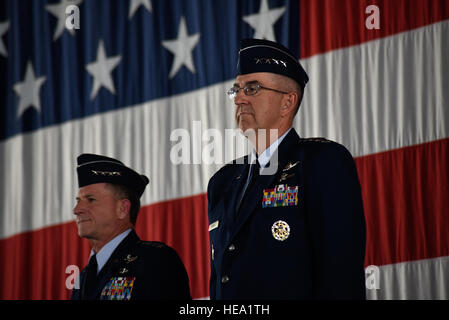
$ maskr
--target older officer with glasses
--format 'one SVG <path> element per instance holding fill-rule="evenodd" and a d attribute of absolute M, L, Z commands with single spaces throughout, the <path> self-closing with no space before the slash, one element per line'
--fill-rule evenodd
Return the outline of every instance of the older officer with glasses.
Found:
<path fill-rule="evenodd" d="M 208 207 L 211 262 L 210 295 L 212 299 L 365 299 L 364 261 L 365 245 L 365 224 L 360 185 L 352 156 L 343 145 L 321 138 L 304 139 L 299 137 L 292 125 L 302 99 L 308 76 L 294 55 L 286 47 L 267 40 L 246 39 L 240 44 L 238 72 L 234 85 L 227 93 L 235 105 L 235 120 L 242 132 L 256 148 L 250 154 L 223 167 L 209 180 L 208 193 Z M 268 173 L 267 167 L 276 168 Z"/>

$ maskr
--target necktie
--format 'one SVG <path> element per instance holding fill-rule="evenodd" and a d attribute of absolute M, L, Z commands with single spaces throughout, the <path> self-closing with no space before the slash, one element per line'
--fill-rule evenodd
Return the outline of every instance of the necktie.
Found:
<path fill-rule="evenodd" d="M 260 165 L 257 159 L 256 159 L 255 163 L 251 164 L 249 181 L 247 186 L 245 190 L 244 189 L 243 198 L 245 195 L 247 190 L 248 191 L 253 186 L 255 181 L 256 181 L 260 174 Z"/>
<path fill-rule="evenodd" d="M 97 284 L 97 270 L 98 266 L 96 257 L 96 253 L 92 255 L 89 261 L 87 268 L 85 286 L 83 292 L 83 299 L 88 299 L 88 298 L 95 289 Z"/>
<path fill-rule="evenodd" d="M 259 176 L 260 169 L 260 165 L 257 159 L 256 160 L 256 161 L 250 165 L 246 183 L 244 186 L 240 196 L 240 199 L 236 208 L 236 215 L 244 198 L 247 192 L 253 185 Z"/>

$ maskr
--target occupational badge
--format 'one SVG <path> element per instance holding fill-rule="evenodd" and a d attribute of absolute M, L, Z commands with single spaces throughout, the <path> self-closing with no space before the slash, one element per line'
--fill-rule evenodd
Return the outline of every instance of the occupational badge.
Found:
<path fill-rule="evenodd" d="M 289 186 L 286 184 L 281 184 L 269 189 L 264 189 L 263 192 L 262 208 L 279 207 L 294 206 L 298 205 L 298 192 L 299 186 Z"/>
<path fill-rule="evenodd" d="M 294 167 L 300 162 L 298 161 L 294 162 L 296 163 L 289 162 L 283 169 L 284 172 L 289 170 Z"/>
<path fill-rule="evenodd" d="M 133 256 L 130 254 L 128 254 L 124 260 L 127 264 L 134 261 L 138 258 L 137 256 Z"/>
<path fill-rule="evenodd" d="M 133 287 L 136 277 L 112 277 L 103 289 L 99 300 L 130 300 Z"/>
<path fill-rule="evenodd" d="M 272 234 L 275 239 L 279 241 L 283 241 L 287 239 L 289 237 L 290 233 L 290 229 L 289 225 L 284 221 L 280 220 L 274 223 L 271 228 Z"/>
<path fill-rule="evenodd" d="M 282 182 L 295 175 L 294 173 L 289 174 L 285 173 L 282 173 L 281 178 L 280 176 L 279 182 Z"/>
<path fill-rule="evenodd" d="M 121 274 L 124 274 L 128 272 L 129 270 L 127 268 L 123 267 L 124 268 L 120 268 L 118 272 Z"/>

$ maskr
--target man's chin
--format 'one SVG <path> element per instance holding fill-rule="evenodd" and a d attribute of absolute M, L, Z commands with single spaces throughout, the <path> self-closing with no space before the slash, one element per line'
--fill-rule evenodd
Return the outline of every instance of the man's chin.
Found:
<path fill-rule="evenodd" d="M 248 138 L 253 137 L 255 137 L 256 132 L 254 128 L 240 128 L 240 130 L 242 134 L 243 135 Z"/>
<path fill-rule="evenodd" d="M 256 130 L 254 127 L 249 125 L 245 123 L 240 122 L 239 125 L 239 129 L 241 134 L 248 138 L 250 137 L 254 137 L 256 134 Z"/>
<path fill-rule="evenodd" d="M 241 133 L 245 136 L 247 136 L 254 133 L 255 131 L 255 130 L 248 121 L 242 120 L 241 119 L 238 123 L 238 127 Z"/>
<path fill-rule="evenodd" d="M 86 237 L 87 234 L 85 232 L 78 230 L 78 233 L 79 237 L 83 238 L 87 238 Z"/>
<path fill-rule="evenodd" d="M 87 231 L 86 228 L 80 227 L 78 227 L 78 233 L 79 237 L 80 237 L 88 239 L 90 238 L 90 234 L 91 234 L 88 229 Z"/>

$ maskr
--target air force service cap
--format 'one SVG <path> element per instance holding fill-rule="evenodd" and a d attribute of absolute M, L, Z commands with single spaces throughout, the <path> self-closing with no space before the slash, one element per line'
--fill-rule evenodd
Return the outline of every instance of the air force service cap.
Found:
<path fill-rule="evenodd" d="M 77 159 L 77 164 L 78 182 L 79 188 L 92 184 L 99 183 L 109 183 L 123 185 L 127 187 L 134 192 L 137 197 L 140 198 L 144 191 L 146 186 L 149 182 L 149 179 L 144 175 L 139 174 L 130 168 L 126 167 L 121 161 L 101 155 L 91 154 L 81 154 Z"/>
<path fill-rule="evenodd" d="M 309 79 L 307 74 L 297 59 L 289 49 L 277 43 L 271 41 L 258 39 L 242 39 L 239 53 L 238 74 L 240 75 L 258 72 L 266 72 L 273 73 L 289 77 L 296 81 L 304 92 L 304 88 Z"/>

